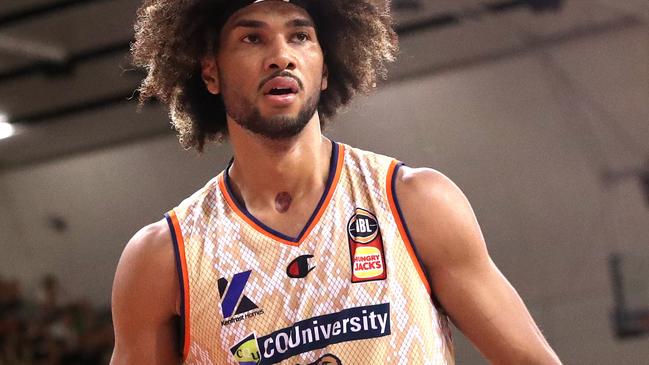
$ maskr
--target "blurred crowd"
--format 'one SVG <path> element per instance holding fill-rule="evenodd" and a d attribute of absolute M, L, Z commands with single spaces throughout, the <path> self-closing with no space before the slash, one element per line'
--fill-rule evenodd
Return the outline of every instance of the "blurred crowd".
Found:
<path fill-rule="evenodd" d="M 52 276 L 44 276 L 33 295 L 25 297 L 20 283 L 15 280 L 7 280 L 0 277 L 0 365 L 100 365 L 109 363 L 114 341 L 112 323 L 109 308 L 100 309 L 93 307 L 88 301 L 81 299 L 69 299 L 63 292 L 56 278 Z"/>

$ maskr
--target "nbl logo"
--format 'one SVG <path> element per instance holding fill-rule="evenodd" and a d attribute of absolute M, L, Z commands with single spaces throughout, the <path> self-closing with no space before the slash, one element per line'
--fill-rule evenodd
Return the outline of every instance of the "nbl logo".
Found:
<path fill-rule="evenodd" d="M 375 239 L 378 233 L 378 224 L 374 216 L 369 212 L 363 209 L 357 207 L 356 213 L 350 220 L 348 224 L 348 232 L 350 237 L 356 242 L 364 244 L 368 243 Z"/>

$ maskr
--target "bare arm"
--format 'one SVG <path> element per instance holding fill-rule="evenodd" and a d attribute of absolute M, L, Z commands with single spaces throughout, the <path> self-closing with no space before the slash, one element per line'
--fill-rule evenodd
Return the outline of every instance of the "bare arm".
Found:
<path fill-rule="evenodd" d="M 179 286 L 176 274 L 173 250 L 169 229 L 165 221 L 161 221 L 144 228 L 135 235 L 127 245 L 120 259 L 116 272 L 112 295 L 112 309 L 115 332 L 115 346 L 110 365 L 153 364 L 168 365 L 181 363 L 178 339 L 177 314 Z"/>
<path fill-rule="evenodd" d="M 397 194 L 404 216 L 428 274 L 434 293 L 455 324 L 474 344 L 491 363 L 525 365 L 560 364 L 559 360 L 544 338 L 534 322 L 520 297 L 489 257 L 483 237 L 473 211 L 465 196 L 455 184 L 439 172 L 429 169 L 415 169 L 401 167 L 396 184 Z"/>

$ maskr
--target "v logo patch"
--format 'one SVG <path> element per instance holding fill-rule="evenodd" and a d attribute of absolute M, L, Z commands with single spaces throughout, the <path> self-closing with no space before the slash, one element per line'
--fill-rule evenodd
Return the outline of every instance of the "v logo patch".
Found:
<path fill-rule="evenodd" d="M 252 270 L 239 273 L 233 276 L 230 282 L 224 278 L 220 278 L 218 281 L 218 287 L 221 300 L 221 306 L 224 318 L 226 319 L 232 316 L 251 311 L 259 307 L 243 294 L 243 292 L 251 274 Z"/>

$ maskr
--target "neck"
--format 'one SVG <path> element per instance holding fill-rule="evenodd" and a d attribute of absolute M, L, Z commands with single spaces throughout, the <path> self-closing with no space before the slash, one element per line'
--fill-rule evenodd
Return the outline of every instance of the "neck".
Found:
<path fill-rule="evenodd" d="M 234 152 L 234 162 L 229 171 L 232 187 L 237 198 L 249 208 L 263 208 L 275 205 L 276 197 L 281 193 L 288 193 L 294 199 L 298 199 L 314 191 L 324 189 L 329 170 L 332 147 L 331 142 L 321 135 L 319 119 L 317 113 L 300 134 L 292 138 L 284 140 L 271 140 L 247 131 L 232 121 L 228 121 L 229 136 Z"/>

